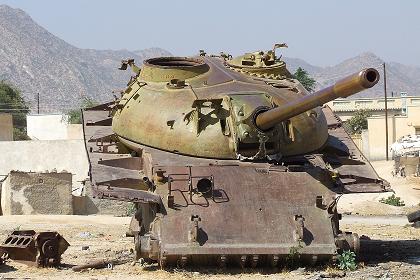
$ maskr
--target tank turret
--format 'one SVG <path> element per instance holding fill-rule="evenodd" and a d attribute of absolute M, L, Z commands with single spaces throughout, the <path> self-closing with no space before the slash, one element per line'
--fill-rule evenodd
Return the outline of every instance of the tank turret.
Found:
<path fill-rule="evenodd" d="M 180 154 L 209 158 L 252 159 L 263 158 L 269 155 L 278 156 L 301 154 L 317 150 L 324 145 L 328 135 L 325 117 L 318 107 L 338 97 L 345 97 L 375 85 L 379 78 L 378 72 L 372 68 L 363 70 L 344 79 L 332 86 L 312 94 L 307 93 L 297 80 L 293 79 L 286 67 L 285 62 L 276 58 L 274 51 L 249 53 L 233 59 L 226 55 L 220 58 L 201 56 L 191 58 L 181 57 L 165 57 L 146 60 L 140 71 L 130 59 L 129 64 L 138 77 L 132 81 L 115 107 L 113 121 L 113 130 L 123 143 L 134 149 L 131 142 L 142 144 Z"/>

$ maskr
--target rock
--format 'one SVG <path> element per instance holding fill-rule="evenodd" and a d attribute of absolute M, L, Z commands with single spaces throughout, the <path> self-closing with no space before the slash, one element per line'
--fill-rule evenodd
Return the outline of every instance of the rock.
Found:
<path fill-rule="evenodd" d="M 88 238 L 92 237 L 92 234 L 89 232 L 81 232 L 80 234 L 79 232 L 79 237 L 84 238 Z"/>
<path fill-rule="evenodd" d="M 294 270 L 290 272 L 292 273 L 305 273 L 306 269 L 305 267 L 300 267 Z"/>
<path fill-rule="evenodd" d="M 346 272 L 344 271 L 334 271 L 330 272 L 324 272 L 319 275 L 323 278 L 339 278 L 344 277 L 346 276 Z"/>
<path fill-rule="evenodd" d="M 416 222 L 420 221 L 420 210 L 418 210 L 413 212 L 412 212 L 408 214 L 407 213 L 407 218 L 410 223 Z"/>
<path fill-rule="evenodd" d="M 385 275 L 384 273 L 380 279 L 383 280 L 391 280 L 392 278 L 389 273 L 390 272 L 386 272 Z"/>
<path fill-rule="evenodd" d="M 316 274 L 310 278 L 308 279 L 311 280 L 322 280 L 323 278 L 320 274 Z"/>

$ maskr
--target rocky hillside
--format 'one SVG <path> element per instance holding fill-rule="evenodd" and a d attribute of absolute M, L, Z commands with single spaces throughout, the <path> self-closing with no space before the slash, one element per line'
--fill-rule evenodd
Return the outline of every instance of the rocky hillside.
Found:
<path fill-rule="evenodd" d="M 79 49 L 69 44 L 50 33 L 35 22 L 22 10 L 11 8 L 5 5 L 0 5 L 0 80 L 6 80 L 12 83 L 22 90 L 26 99 L 33 103 L 36 93 L 40 93 L 41 112 L 52 112 L 65 111 L 78 106 L 85 96 L 98 101 L 104 101 L 112 98 L 111 90 L 124 88 L 131 71 L 120 71 L 116 69 L 123 58 L 134 58 L 138 63 L 151 56 L 171 55 L 167 51 L 157 48 L 136 51 L 132 52 L 124 50 L 101 50 Z"/>
<path fill-rule="evenodd" d="M 35 95 L 40 92 L 41 112 L 64 112 L 79 106 L 84 97 L 89 97 L 99 102 L 110 100 L 112 96 L 112 90 L 122 89 L 131 75 L 130 71 L 120 71 L 116 69 L 120 63 L 121 59 L 134 58 L 138 64 L 148 57 L 171 55 L 167 51 L 157 48 L 133 51 L 123 50 L 103 50 L 81 49 L 73 46 L 50 33 L 35 22 L 22 10 L 11 8 L 5 5 L 0 5 L 0 80 L 7 80 L 21 89 L 26 99 L 34 105 Z M 299 66 L 308 71 L 317 81 L 317 89 L 326 86 L 346 75 L 365 67 L 375 67 L 382 73 L 382 60 L 373 53 L 364 53 L 334 66 L 328 67 L 317 67 L 297 58 L 285 58 L 290 70 L 294 72 Z M 410 95 L 420 95 L 420 67 L 407 66 L 399 63 L 387 63 L 388 93 L 406 91 Z M 377 87 L 354 96 L 359 97 L 383 96 L 383 85 L 382 80 Z"/>
<path fill-rule="evenodd" d="M 301 59 L 291 58 L 285 58 L 289 69 L 293 72 L 299 67 L 304 68 L 317 82 L 317 88 L 325 87 L 332 84 L 339 79 L 347 75 L 357 71 L 363 68 L 372 67 L 376 68 L 383 77 L 383 65 L 384 61 L 373 53 L 368 52 L 346 60 L 334 66 L 324 68 L 311 65 Z M 420 95 L 420 67 L 410 66 L 392 62 L 386 64 L 387 82 L 387 91 L 390 96 L 392 92 L 398 96 L 400 92 L 404 91 L 411 95 Z M 383 80 L 381 79 L 378 84 L 373 88 L 352 96 L 351 98 L 370 97 L 382 97 L 384 94 Z"/>

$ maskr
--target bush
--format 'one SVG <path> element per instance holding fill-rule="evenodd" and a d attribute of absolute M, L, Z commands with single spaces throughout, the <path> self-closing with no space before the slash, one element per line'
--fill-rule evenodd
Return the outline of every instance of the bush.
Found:
<path fill-rule="evenodd" d="M 67 112 L 68 117 L 69 115 L 68 122 L 71 124 L 81 124 L 82 122 L 82 109 L 84 109 L 98 105 L 98 103 L 91 99 L 87 97 L 82 101 L 81 107 L 80 108 L 71 110 Z"/>
<path fill-rule="evenodd" d="M 13 125 L 14 129 L 13 132 L 13 136 L 14 140 L 29 140 L 26 131 L 26 116 L 29 112 L 29 105 L 23 98 L 21 93 L 19 89 L 8 83 L 4 81 L 0 81 L 0 113 L 11 113 L 13 120 Z"/>
<path fill-rule="evenodd" d="M 384 198 L 380 199 L 380 202 L 386 204 L 394 206 L 399 206 L 397 207 L 405 206 L 405 204 L 403 200 L 402 201 L 400 197 L 395 196 L 395 194 L 392 194 L 392 195 L 386 198 Z"/>
<path fill-rule="evenodd" d="M 137 209 L 136 204 L 134 203 L 130 203 L 127 207 L 126 212 L 126 216 L 132 217 L 130 216 L 132 216 L 136 213 Z"/>
<path fill-rule="evenodd" d="M 338 260 L 337 258 L 339 270 L 340 269 L 343 270 L 354 270 L 357 268 L 356 259 L 356 255 L 354 252 L 347 250 L 346 250 L 342 252 L 342 253 L 338 255 Z"/>
<path fill-rule="evenodd" d="M 300 259 L 300 252 L 299 252 L 303 247 L 303 246 L 300 241 L 299 244 L 297 246 L 293 246 L 289 249 L 289 253 L 286 257 L 286 264 L 289 266 L 287 267 L 293 268 L 299 265 Z"/>
<path fill-rule="evenodd" d="M 295 79 L 297 79 L 303 86 L 308 92 L 313 92 L 315 88 L 316 81 L 312 78 L 309 75 L 307 71 L 300 67 L 299 67 L 293 75 Z"/>
<path fill-rule="evenodd" d="M 363 130 L 368 129 L 368 122 L 367 118 L 371 116 L 371 114 L 366 110 L 361 109 L 363 110 L 358 110 L 354 115 L 354 116 L 345 122 L 347 127 L 351 131 L 347 131 L 348 133 L 353 134 L 360 134 Z"/>

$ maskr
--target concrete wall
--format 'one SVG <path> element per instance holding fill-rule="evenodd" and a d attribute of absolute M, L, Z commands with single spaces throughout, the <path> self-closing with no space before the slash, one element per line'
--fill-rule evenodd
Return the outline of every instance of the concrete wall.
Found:
<path fill-rule="evenodd" d="M 363 130 L 361 135 L 362 141 L 362 148 L 360 149 L 364 155 L 367 159 L 370 159 L 369 138 L 369 131 L 367 130 Z"/>
<path fill-rule="evenodd" d="M 72 187 L 74 196 L 72 197 L 73 213 L 81 215 L 92 214 L 105 214 L 109 215 L 122 216 L 126 215 L 127 210 L 131 203 L 112 200 L 100 199 L 92 198 L 91 187 L 89 183 L 85 186 L 81 182 L 88 178 L 89 165 L 83 140 L 55 140 L 53 141 L 10 141 L 0 142 L 0 181 L 6 177 L 11 171 L 16 170 L 28 172 L 42 172 L 56 170 L 58 173 L 64 170 L 72 174 Z M 2 199 L 10 200 L 5 192 L 5 196 Z M 50 199 L 44 201 L 49 204 Z M 3 181 L 3 184 L 9 184 Z"/>
<path fill-rule="evenodd" d="M 82 124 L 68 124 L 67 129 L 67 139 L 70 140 L 83 140 L 84 138 L 83 133 L 83 129 Z"/>
<path fill-rule="evenodd" d="M 372 117 L 368 118 L 369 160 L 384 160 L 386 157 L 386 149 L 390 151 L 390 146 L 401 137 L 405 135 L 414 134 L 419 132 L 420 124 L 420 107 L 416 106 L 407 106 L 407 114 L 404 116 L 392 116 L 388 117 L 388 147 L 386 148 L 385 127 L 385 118 L 382 116 Z M 391 158 L 391 153 L 389 152 L 389 156 Z"/>
<path fill-rule="evenodd" d="M 12 115 L 10 114 L 0 113 L 0 141 L 13 141 L 13 124 Z"/>
<path fill-rule="evenodd" d="M 12 171 L 3 183 L 1 191 L 1 207 L 3 215 L 20 215 L 43 214 L 73 214 L 72 201 L 72 174 L 66 172 L 60 173 L 31 173 Z"/>
<path fill-rule="evenodd" d="M 68 124 L 68 118 L 66 115 L 58 114 L 47 114 L 43 115 L 27 115 L 27 132 L 29 137 L 33 140 L 83 140 L 83 130 L 81 124 Z"/>
<path fill-rule="evenodd" d="M 73 189 L 82 188 L 82 181 L 88 178 L 89 165 L 83 140 L 55 140 L 53 141 L 8 141 L 0 142 L 0 180 L 13 170 L 17 170 L 27 172 L 42 172 L 55 170 L 59 172 L 64 170 L 73 174 L 72 181 Z"/>
<path fill-rule="evenodd" d="M 50 114 L 46 115 L 27 115 L 27 133 L 30 138 L 34 140 L 63 140 L 67 139 L 67 119 L 64 115 L 60 114 Z"/>
<path fill-rule="evenodd" d="M 132 206 L 131 202 L 120 201 L 114 200 L 93 198 L 91 185 L 87 181 L 85 191 L 83 196 L 73 196 L 73 210 L 75 215 L 91 215 L 93 214 L 100 215 L 127 216 L 128 209 Z"/>

